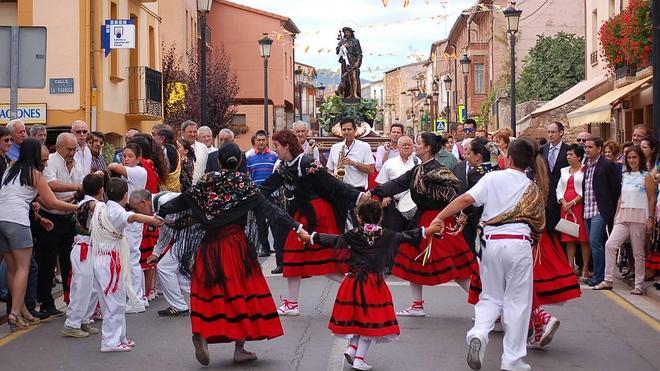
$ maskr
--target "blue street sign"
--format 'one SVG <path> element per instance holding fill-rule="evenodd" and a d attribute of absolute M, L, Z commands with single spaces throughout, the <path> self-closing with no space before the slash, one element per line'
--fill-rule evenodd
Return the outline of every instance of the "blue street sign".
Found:
<path fill-rule="evenodd" d="M 438 133 L 443 133 L 447 131 L 447 123 L 445 119 L 437 119 L 435 123 L 435 132 Z"/>

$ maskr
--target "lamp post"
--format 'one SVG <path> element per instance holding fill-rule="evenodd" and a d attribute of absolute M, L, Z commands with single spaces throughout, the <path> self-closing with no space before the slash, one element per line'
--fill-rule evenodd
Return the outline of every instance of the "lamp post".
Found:
<path fill-rule="evenodd" d="M 424 104 L 424 108 L 425 118 L 426 124 L 424 128 L 425 131 L 431 131 L 429 130 L 430 112 L 430 104 L 429 100 L 426 100 Z"/>
<path fill-rule="evenodd" d="M 201 46 L 200 59 L 200 104 L 201 126 L 208 126 L 208 111 L 207 88 L 207 14 L 210 12 L 213 0 L 197 0 L 197 8 L 200 19 Z"/>
<path fill-rule="evenodd" d="M 303 81 L 304 77 L 302 68 L 300 67 L 299 67 L 294 71 L 295 75 L 295 81 L 298 88 L 299 102 L 299 120 L 303 120 L 302 106 L 303 106 L 302 92 L 303 88 Z"/>
<path fill-rule="evenodd" d="M 471 61 L 471 60 L 465 52 L 459 61 L 464 77 L 464 101 L 465 119 L 469 116 L 467 97 L 468 97 L 468 77 Z"/>
<path fill-rule="evenodd" d="M 260 46 L 260 54 L 263 59 L 264 63 L 264 131 L 268 133 L 268 70 L 268 59 L 271 53 L 271 48 L 273 41 L 272 39 L 268 37 L 268 34 L 264 33 L 262 38 L 257 41 Z"/>
<path fill-rule="evenodd" d="M 511 2 L 510 6 L 509 6 L 503 10 L 504 15 L 507 21 L 507 29 L 510 37 L 511 59 L 511 70 L 510 74 L 511 94 L 511 128 L 513 137 L 516 137 L 516 101 L 515 78 L 516 69 L 515 66 L 516 57 L 515 50 L 515 36 L 519 29 L 519 23 L 522 10 L 515 8 L 515 2 Z"/>
<path fill-rule="evenodd" d="M 443 81 L 445 86 L 447 99 L 447 104 L 446 108 L 447 114 L 447 125 L 449 125 L 451 121 L 451 115 L 450 94 L 452 82 L 452 79 L 450 75 L 448 74 L 444 76 Z"/>

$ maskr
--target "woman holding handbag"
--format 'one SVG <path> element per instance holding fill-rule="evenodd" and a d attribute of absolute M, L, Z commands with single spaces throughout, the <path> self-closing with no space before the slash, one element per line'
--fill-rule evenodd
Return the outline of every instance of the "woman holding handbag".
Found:
<path fill-rule="evenodd" d="M 559 202 L 562 206 L 560 212 L 561 219 L 560 224 L 566 221 L 577 224 L 579 227 L 577 237 L 561 232 L 561 242 L 566 243 L 566 249 L 568 262 L 572 267 L 576 267 L 574 263 L 576 250 L 576 244 L 580 244 L 583 261 L 583 269 L 581 281 L 589 281 L 589 263 L 591 255 L 588 236 L 583 219 L 583 184 L 584 174 L 582 162 L 584 157 L 584 149 L 580 146 L 576 144 L 570 144 L 567 150 L 567 160 L 570 166 L 561 169 L 561 177 L 556 190 L 557 198 Z"/>

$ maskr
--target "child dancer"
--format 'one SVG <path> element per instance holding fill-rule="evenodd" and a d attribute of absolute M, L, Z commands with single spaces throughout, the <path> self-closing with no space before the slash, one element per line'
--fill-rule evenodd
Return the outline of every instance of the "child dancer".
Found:
<path fill-rule="evenodd" d="M 148 303 L 145 296 L 144 287 L 145 278 L 140 264 L 141 252 L 140 250 L 143 232 L 143 225 L 140 223 L 134 223 L 129 225 L 126 231 L 126 235 L 131 255 L 130 265 L 132 273 L 132 285 L 134 291 L 140 300 L 127 308 L 129 313 L 137 313 L 144 312 Z M 142 150 L 139 144 L 130 142 L 124 147 L 122 158 L 122 164 L 113 163 L 108 166 L 108 170 L 125 178 L 128 185 L 128 197 L 136 189 L 143 189 L 146 187 L 148 175 L 146 169 L 138 165 L 142 159 Z"/>
<path fill-rule="evenodd" d="M 91 206 L 97 201 L 102 201 L 104 191 L 103 187 L 104 177 L 102 171 L 86 175 L 82 183 L 85 196 L 79 203 L 79 211 L 77 215 L 77 233 L 75 237 L 70 257 L 72 272 L 72 277 L 70 289 L 70 302 L 66 312 L 67 318 L 61 331 L 62 336 L 81 338 L 98 333 L 98 330 L 89 324 L 89 319 L 94 312 L 98 300 L 96 291 L 94 287 L 93 261 L 91 251 L 90 223 L 91 219 Z"/>
<path fill-rule="evenodd" d="M 107 205 L 99 201 L 95 206 L 90 229 L 94 256 L 94 267 L 95 285 L 98 292 L 103 316 L 101 352 L 124 352 L 129 351 L 136 345 L 133 341 L 126 338 L 125 308 L 127 295 L 129 300 L 129 305 L 135 305 L 139 300 L 131 286 L 131 270 L 126 268 L 131 266 L 130 252 L 125 232 L 130 223 L 148 223 L 154 225 L 162 225 L 162 220 L 152 216 L 148 216 L 126 211 L 125 206 L 128 199 L 128 184 L 124 179 L 112 178 L 106 184 Z"/>
<path fill-rule="evenodd" d="M 350 252 L 349 264 L 350 270 L 343 280 L 338 291 L 331 319 L 328 326 L 333 334 L 348 338 L 348 344 L 344 354 L 347 361 L 355 370 L 370 370 L 373 368 L 364 360 L 371 342 L 385 342 L 397 337 L 400 331 L 394 310 L 390 291 L 385 282 L 383 274 L 386 266 L 392 263 L 400 243 L 407 242 L 417 244 L 427 234 L 437 232 L 437 227 L 423 228 L 402 232 L 396 232 L 379 227 L 382 217 L 382 207 L 379 201 L 369 200 L 357 206 L 358 220 L 361 226 L 340 235 L 313 233 L 310 238 L 302 238 L 308 242 L 324 246 L 332 246 L 338 248 L 348 248 Z"/>

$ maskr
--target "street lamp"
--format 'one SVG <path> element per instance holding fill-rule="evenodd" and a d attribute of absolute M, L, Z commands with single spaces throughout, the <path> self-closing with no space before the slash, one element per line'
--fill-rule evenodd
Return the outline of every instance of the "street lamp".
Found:
<path fill-rule="evenodd" d="M 321 83 L 320 85 L 315 88 L 316 97 L 317 101 L 322 102 L 323 102 L 324 98 L 324 94 L 325 88 L 324 84 Z"/>
<path fill-rule="evenodd" d="M 447 108 L 446 106 L 447 114 L 447 124 L 449 125 L 451 121 L 451 115 L 450 94 L 452 82 L 452 79 L 450 75 L 448 74 L 444 76 L 443 81 L 446 89 L 447 101 Z"/>
<path fill-rule="evenodd" d="M 268 59 L 271 54 L 271 48 L 273 41 L 271 38 L 269 38 L 267 33 L 264 33 L 262 38 L 257 41 L 260 46 L 260 54 L 263 59 L 264 63 L 264 131 L 268 133 L 268 70 Z"/>
<path fill-rule="evenodd" d="M 515 8 L 515 2 L 511 2 L 510 6 L 509 6 L 503 10 L 504 15 L 507 21 L 507 29 L 510 37 L 511 57 L 511 70 L 510 74 L 511 84 L 511 96 L 510 100 L 511 104 L 511 128 L 513 137 L 516 137 L 516 101 L 515 78 L 516 69 L 515 64 L 516 57 L 515 52 L 515 36 L 519 29 L 519 23 L 522 10 Z"/>
<path fill-rule="evenodd" d="M 302 106 L 303 104 L 302 92 L 303 88 L 304 77 L 302 68 L 300 66 L 294 71 L 295 75 L 295 81 L 298 88 L 299 102 L 299 120 L 303 120 Z"/>
<path fill-rule="evenodd" d="M 424 129 L 426 130 L 424 131 L 429 131 L 429 127 L 430 109 L 430 103 L 428 99 L 426 99 L 424 105 L 424 109 L 426 124 Z"/>
<path fill-rule="evenodd" d="M 207 88 L 207 14 L 210 12 L 213 0 L 197 0 L 197 8 L 200 19 L 201 45 L 200 62 L 200 92 L 201 126 L 208 126 L 208 111 Z"/>
<path fill-rule="evenodd" d="M 467 100 L 468 92 L 468 76 L 470 68 L 471 60 L 465 52 L 461 58 L 460 57 L 459 63 L 460 63 L 464 78 L 464 108 L 466 119 L 469 115 L 468 106 Z"/>

